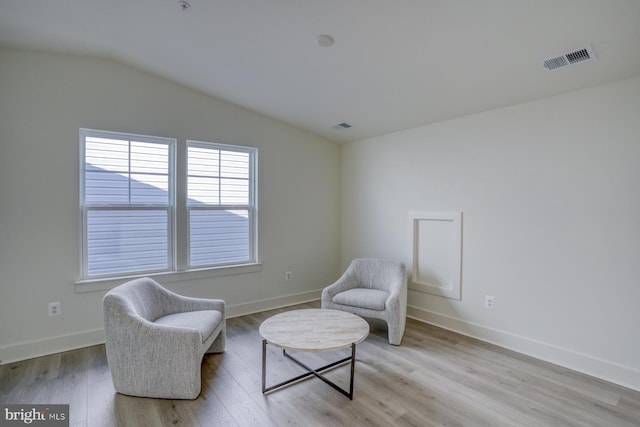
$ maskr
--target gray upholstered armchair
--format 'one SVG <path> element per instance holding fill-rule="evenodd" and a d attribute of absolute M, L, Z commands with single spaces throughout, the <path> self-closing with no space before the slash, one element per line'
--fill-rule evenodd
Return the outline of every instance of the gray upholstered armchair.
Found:
<path fill-rule="evenodd" d="M 338 281 L 324 289 L 322 293 L 322 308 L 347 311 L 365 317 L 382 319 L 388 324 L 388 339 L 390 344 L 400 345 L 404 332 L 406 320 L 407 292 L 407 277 L 405 267 L 403 263 L 379 259 L 354 259 Z"/>
<path fill-rule="evenodd" d="M 150 278 L 140 278 L 118 286 L 107 293 L 103 301 L 107 360 L 110 368 L 115 389 L 119 393 L 136 396 L 175 399 L 196 399 L 201 391 L 201 362 L 205 353 L 219 353 L 224 351 L 226 338 L 225 305 L 223 300 L 192 298 L 179 295 L 164 288 Z"/>

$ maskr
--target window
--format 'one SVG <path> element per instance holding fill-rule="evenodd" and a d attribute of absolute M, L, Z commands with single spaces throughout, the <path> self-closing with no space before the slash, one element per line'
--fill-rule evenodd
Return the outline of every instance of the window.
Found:
<path fill-rule="evenodd" d="M 175 174 L 175 160 L 179 160 L 176 139 L 83 129 L 80 129 L 81 155 L 80 195 L 82 219 L 82 279 L 105 278 L 159 272 L 173 272 L 191 269 L 256 263 L 255 213 L 255 173 L 256 149 L 200 142 L 188 141 L 181 163 L 188 165 L 185 178 Z M 176 226 L 176 217 L 185 217 L 186 226 Z M 175 236 L 176 230 L 186 230 L 186 236 Z M 175 242 L 184 242 L 188 247 L 177 247 Z M 176 200 L 187 200 L 184 204 L 176 206 Z"/>
<path fill-rule="evenodd" d="M 82 165 L 81 196 L 83 227 L 83 260 L 82 265 L 84 278 L 110 276 L 135 272 L 169 271 L 174 267 L 174 256 L 172 240 L 174 217 L 174 181 L 173 159 L 175 143 L 173 139 L 114 133 L 81 129 L 80 134 L 82 148 L 81 157 Z"/>
<path fill-rule="evenodd" d="M 187 212 L 189 235 L 189 267 L 254 262 L 254 224 L 255 211 L 254 170 L 255 149 L 217 144 L 187 141 Z"/>

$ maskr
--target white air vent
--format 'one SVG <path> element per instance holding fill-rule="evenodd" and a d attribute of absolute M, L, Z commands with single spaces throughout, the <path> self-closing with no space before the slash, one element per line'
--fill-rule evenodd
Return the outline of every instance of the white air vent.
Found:
<path fill-rule="evenodd" d="M 589 45 L 574 50 L 573 51 L 542 60 L 541 64 L 549 71 L 575 64 L 595 59 L 596 57 L 592 47 Z"/>
<path fill-rule="evenodd" d="M 337 130 L 344 129 L 348 129 L 352 127 L 351 125 L 345 122 L 338 124 L 332 127 L 335 129 L 339 129 Z"/>

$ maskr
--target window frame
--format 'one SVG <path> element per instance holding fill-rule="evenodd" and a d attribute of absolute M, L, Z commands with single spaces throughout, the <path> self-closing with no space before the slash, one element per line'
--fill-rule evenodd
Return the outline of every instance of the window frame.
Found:
<path fill-rule="evenodd" d="M 184 201 L 186 229 L 185 233 L 186 247 L 186 267 L 188 271 L 210 268 L 217 268 L 258 263 L 257 224 L 257 181 L 258 149 L 254 147 L 243 146 L 193 140 L 186 140 L 185 147 L 185 176 L 184 181 L 185 195 Z M 188 201 L 188 190 L 189 172 L 188 164 L 190 147 L 245 153 L 249 156 L 248 165 L 248 201 L 246 205 L 241 204 L 195 205 L 190 205 Z M 241 210 L 246 209 L 248 214 L 248 259 L 243 261 L 234 261 L 223 263 L 215 263 L 203 265 L 191 265 L 191 233 L 190 214 L 191 210 L 203 210 L 218 211 Z"/>
<path fill-rule="evenodd" d="M 164 282 L 186 280 L 232 274 L 239 274 L 259 271 L 261 267 L 259 258 L 258 235 L 258 148 L 253 147 L 192 140 L 185 140 L 183 145 L 175 138 L 83 128 L 79 128 L 80 152 L 79 167 L 79 208 L 81 216 L 79 238 L 80 250 L 79 257 L 80 277 L 75 283 L 77 292 L 108 289 L 123 279 L 145 276 L 162 276 Z M 92 137 L 168 144 L 169 151 L 168 178 L 169 204 L 165 207 L 168 212 L 168 260 L 166 269 L 121 272 L 110 274 L 88 275 L 88 236 L 87 211 L 92 210 L 125 209 L 120 204 L 116 207 L 104 204 L 99 206 L 89 206 L 85 203 L 86 175 L 85 155 L 86 151 L 86 140 L 87 136 Z M 188 205 L 188 144 L 202 145 L 206 147 L 217 147 L 226 150 L 249 153 L 249 168 L 248 243 L 249 255 L 246 261 L 217 264 L 191 266 L 189 210 L 197 207 Z M 218 209 L 227 210 L 231 207 L 248 207 L 244 205 L 221 205 Z M 161 209 L 160 207 L 144 205 L 144 209 Z"/>
<path fill-rule="evenodd" d="M 175 271 L 176 265 L 176 171 L 175 163 L 177 139 L 173 138 L 137 134 L 125 132 L 118 132 L 81 128 L 79 132 L 80 146 L 80 191 L 79 200 L 80 204 L 81 224 L 80 238 L 81 242 L 81 258 L 80 262 L 81 272 L 81 280 L 109 279 L 114 278 Z M 93 138 L 123 140 L 156 144 L 166 146 L 168 151 L 167 168 L 167 178 L 168 192 L 166 204 L 150 203 L 86 203 L 86 148 L 87 138 Z M 88 221 L 90 211 L 146 211 L 144 210 L 167 211 L 167 267 L 159 269 L 135 270 L 103 274 L 89 274 L 88 234 L 89 230 Z"/>

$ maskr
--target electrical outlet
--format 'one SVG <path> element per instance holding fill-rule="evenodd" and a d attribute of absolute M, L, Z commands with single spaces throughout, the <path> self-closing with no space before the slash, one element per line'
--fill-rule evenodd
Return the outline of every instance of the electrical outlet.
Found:
<path fill-rule="evenodd" d="M 489 295 L 485 295 L 485 308 L 492 309 L 495 307 L 494 297 Z"/>
<path fill-rule="evenodd" d="M 51 302 L 49 303 L 48 304 L 48 315 L 51 316 L 57 316 L 61 314 L 61 302 Z"/>
<path fill-rule="evenodd" d="M 292 280 L 292 273 L 291 271 L 287 271 L 285 274 L 285 280 L 288 281 Z"/>

